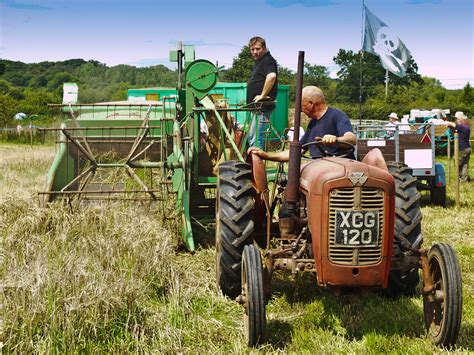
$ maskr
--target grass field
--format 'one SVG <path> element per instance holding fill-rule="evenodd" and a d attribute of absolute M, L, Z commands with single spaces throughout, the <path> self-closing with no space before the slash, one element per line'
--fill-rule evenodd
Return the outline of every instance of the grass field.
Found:
<path fill-rule="evenodd" d="M 211 237 L 202 242 L 194 254 L 183 252 L 174 228 L 164 228 L 155 210 L 117 203 L 101 207 L 93 207 L 70 213 L 65 206 L 58 204 L 46 209 L 39 208 L 36 192 L 44 188 L 47 171 L 54 155 L 53 146 L 4 145 L 0 146 L 0 202 L 2 326 L 0 339 L 5 353 L 97 352 L 232 353 L 260 352 L 271 353 L 386 353 L 428 353 L 444 351 L 432 345 L 425 334 L 421 296 L 391 300 L 375 294 L 358 293 L 335 296 L 325 290 L 318 289 L 312 277 L 301 277 L 293 282 L 284 275 L 276 275 L 273 296 L 267 308 L 268 326 L 268 342 L 256 350 L 248 350 L 245 345 L 241 307 L 220 294 L 215 284 L 215 254 Z M 474 233 L 472 227 L 474 216 L 474 183 L 461 185 L 462 208 L 458 210 L 454 207 L 454 182 L 448 185 L 449 206 L 445 209 L 426 205 L 422 208 L 425 247 L 437 242 L 446 242 L 455 246 L 462 270 L 464 303 L 462 326 L 456 352 L 474 352 Z"/>

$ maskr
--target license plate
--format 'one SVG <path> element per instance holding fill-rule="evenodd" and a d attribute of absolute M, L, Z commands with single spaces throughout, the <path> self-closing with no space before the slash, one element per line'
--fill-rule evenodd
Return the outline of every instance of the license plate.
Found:
<path fill-rule="evenodd" d="M 358 211 L 336 210 L 336 244 L 340 245 L 356 247 L 371 246 L 375 246 L 378 244 L 379 234 L 379 211 L 374 210 L 370 211 Z"/>

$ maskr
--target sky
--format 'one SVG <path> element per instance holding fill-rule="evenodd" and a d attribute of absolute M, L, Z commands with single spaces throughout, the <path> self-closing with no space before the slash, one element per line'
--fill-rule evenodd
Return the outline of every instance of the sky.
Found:
<path fill-rule="evenodd" d="M 169 51 L 175 49 L 177 41 L 196 46 L 196 58 L 203 58 L 228 68 L 241 49 L 251 37 L 257 35 L 266 39 L 268 48 L 280 65 L 296 70 L 298 51 L 304 50 L 307 63 L 327 66 L 334 78 L 337 71 L 333 58 L 340 48 L 357 51 L 361 48 L 362 18 L 362 0 L 186 0 L 163 1 L 159 0 L 41 0 L 0 0 L 0 58 L 25 62 L 58 61 L 76 58 L 99 61 L 110 66 L 121 64 L 144 66 L 163 64 L 172 67 L 168 59 Z M 365 5 L 399 37 L 410 51 L 417 64 L 421 75 L 438 78 L 447 89 L 462 88 L 468 82 L 474 86 L 474 0 L 365 0 Z"/>

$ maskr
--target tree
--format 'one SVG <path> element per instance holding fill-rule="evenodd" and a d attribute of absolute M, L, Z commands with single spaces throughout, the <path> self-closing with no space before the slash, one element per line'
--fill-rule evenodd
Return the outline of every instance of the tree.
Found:
<path fill-rule="evenodd" d="M 365 102 L 374 92 L 378 85 L 383 85 L 385 82 L 385 70 L 381 65 L 379 57 L 370 53 L 362 52 L 355 53 L 351 50 L 340 49 L 338 53 L 333 59 L 340 68 L 337 74 L 340 80 L 337 87 L 337 97 L 338 101 L 354 103 L 358 103 L 361 95 L 362 102 Z M 423 84 L 423 81 L 418 73 L 418 67 L 412 56 L 408 62 L 407 75 L 401 78 L 390 73 L 389 82 L 392 86 L 408 85 L 413 82 Z"/>
<path fill-rule="evenodd" d="M 47 88 L 51 91 L 58 90 L 56 89 L 62 88 L 62 85 L 66 82 L 74 82 L 76 81 L 74 77 L 71 73 L 62 71 L 64 72 L 59 72 L 55 73 L 53 77 L 49 80 L 47 84 Z"/>
<path fill-rule="evenodd" d="M 469 82 L 464 86 L 461 97 L 461 99 L 463 103 L 472 105 L 474 101 L 474 94 L 471 86 Z"/>
<path fill-rule="evenodd" d="M 329 70 L 324 66 L 317 65 L 313 65 L 305 61 L 304 66 L 304 73 L 303 77 L 304 81 L 304 86 L 312 85 L 317 86 L 324 90 L 329 87 L 331 80 L 329 76 Z"/>
<path fill-rule="evenodd" d="M 254 61 L 251 55 L 250 50 L 248 46 L 243 46 L 239 54 L 233 60 L 232 67 L 227 71 L 224 79 L 229 82 L 247 82 L 250 77 L 251 77 L 252 71 L 254 65 Z"/>
<path fill-rule="evenodd" d="M 358 103 L 360 94 L 362 94 L 362 102 L 366 101 L 367 97 L 371 95 L 376 85 L 383 84 L 385 77 L 385 71 L 380 64 L 378 57 L 368 53 L 356 53 L 351 50 L 340 49 L 338 53 L 332 60 L 341 68 L 337 73 L 340 81 L 338 82 L 336 93 L 338 101 L 353 103 Z"/>
<path fill-rule="evenodd" d="M 12 98 L 9 94 L 6 94 L 0 93 L 0 126 L 4 127 L 14 121 L 14 115 L 19 112 L 17 108 L 18 102 Z"/>

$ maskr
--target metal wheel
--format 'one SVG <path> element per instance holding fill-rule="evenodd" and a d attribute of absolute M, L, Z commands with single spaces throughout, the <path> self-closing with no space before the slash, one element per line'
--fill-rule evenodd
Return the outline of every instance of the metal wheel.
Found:
<path fill-rule="evenodd" d="M 246 339 L 248 346 L 252 347 L 262 343 L 264 339 L 266 324 L 266 308 L 264 286 L 263 270 L 261 257 L 259 251 L 255 245 L 249 245 L 244 248 L 242 264 L 242 297 L 244 308 L 244 327 Z"/>
<path fill-rule="evenodd" d="M 424 315 L 425 323 L 429 335 L 435 345 L 449 346 L 454 345 L 457 339 L 460 327 L 462 314 L 462 286 L 460 270 L 457 258 L 455 252 L 451 246 L 443 243 L 433 245 L 428 254 L 428 260 L 430 275 L 434 285 L 434 289 L 423 296 Z"/>

